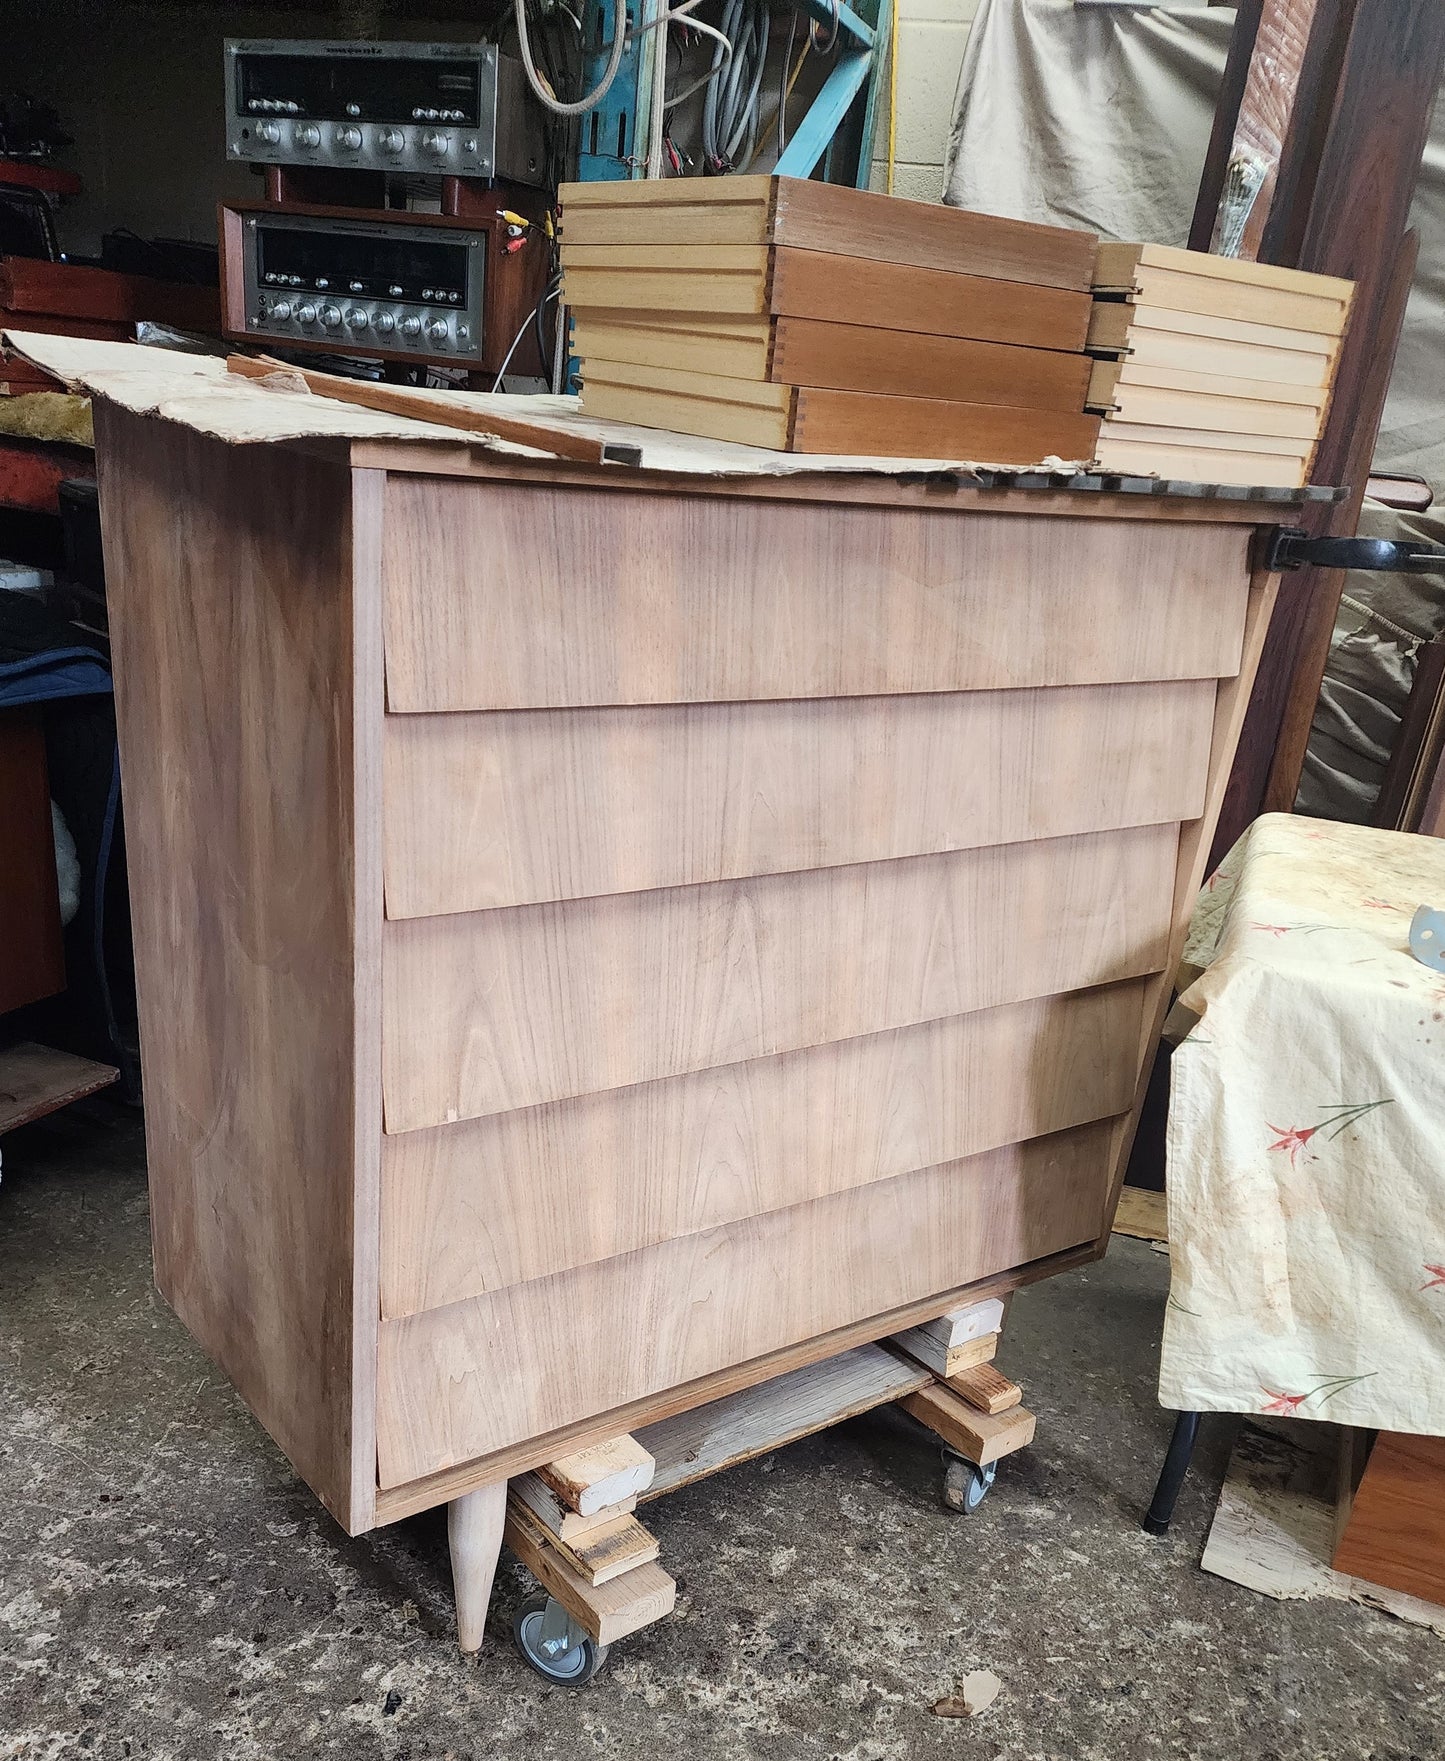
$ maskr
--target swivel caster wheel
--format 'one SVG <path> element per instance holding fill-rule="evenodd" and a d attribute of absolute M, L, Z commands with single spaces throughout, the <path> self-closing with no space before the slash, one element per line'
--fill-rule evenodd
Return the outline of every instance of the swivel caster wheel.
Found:
<path fill-rule="evenodd" d="M 529 1666 L 550 1683 L 566 1687 L 580 1687 L 594 1677 L 606 1661 L 610 1647 L 598 1644 L 573 1620 L 563 1605 L 542 1591 L 521 1603 L 513 1619 L 513 1638 L 520 1655 Z"/>
<path fill-rule="evenodd" d="M 997 1463 L 981 1466 L 949 1452 L 944 1452 L 944 1481 L 942 1491 L 942 1501 L 945 1508 L 955 1513 L 966 1514 L 977 1509 L 995 1482 Z"/>

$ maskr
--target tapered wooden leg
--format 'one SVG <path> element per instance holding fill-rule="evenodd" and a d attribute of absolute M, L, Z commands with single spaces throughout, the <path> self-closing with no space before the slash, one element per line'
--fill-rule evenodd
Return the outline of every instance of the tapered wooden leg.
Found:
<path fill-rule="evenodd" d="M 480 1648 L 502 1541 L 506 1508 L 507 1484 L 503 1481 L 476 1490 L 451 1501 L 448 1507 L 448 1529 L 460 1647 L 465 1654 Z"/>

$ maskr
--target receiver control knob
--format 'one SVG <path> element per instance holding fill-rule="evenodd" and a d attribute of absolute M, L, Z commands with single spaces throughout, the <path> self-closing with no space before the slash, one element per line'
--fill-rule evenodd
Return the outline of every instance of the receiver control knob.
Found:
<path fill-rule="evenodd" d="M 323 325 L 328 328 L 337 328 L 341 325 L 342 317 L 340 309 L 333 304 L 325 304 L 320 309 L 319 315 Z"/>
<path fill-rule="evenodd" d="M 272 304 L 267 315 L 271 321 L 286 322 L 292 317 L 292 307 L 288 300 L 278 300 Z"/>
<path fill-rule="evenodd" d="M 341 149 L 351 151 L 359 150 L 364 140 L 361 129 L 354 125 L 346 125 L 335 128 L 333 137 L 335 145 Z"/>
<path fill-rule="evenodd" d="M 432 320 L 427 326 L 427 334 L 432 341 L 441 344 L 449 339 L 449 329 L 445 320 L 438 318 Z"/>
<path fill-rule="evenodd" d="M 450 137 L 445 131 L 432 129 L 425 132 L 422 137 L 422 146 L 428 152 L 437 156 L 443 156 L 449 151 L 451 143 Z"/>
<path fill-rule="evenodd" d="M 280 125 L 273 121 L 267 120 L 258 124 L 255 131 L 258 139 L 270 145 L 278 144 L 281 138 L 281 130 Z"/>
<path fill-rule="evenodd" d="M 389 154 L 399 154 L 405 146 L 405 136 L 402 130 L 394 127 L 381 129 L 377 136 L 377 144 L 382 151 Z"/>
<path fill-rule="evenodd" d="M 382 311 L 375 316 L 374 328 L 378 334 L 384 336 L 390 335 L 395 327 L 395 319 L 391 313 Z"/>
<path fill-rule="evenodd" d="M 321 145 L 321 136 L 320 129 L 314 124 L 308 123 L 294 125 L 293 138 L 295 143 L 299 148 L 314 149 Z"/>
<path fill-rule="evenodd" d="M 368 326 L 369 316 L 366 310 L 362 308 L 354 307 L 348 309 L 345 315 L 347 325 L 354 330 L 364 330 Z"/>
<path fill-rule="evenodd" d="M 421 321 L 419 317 L 410 314 L 405 316 L 400 320 L 399 327 L 402 334 L 409 338 L 414 338 L 421 333 Z"/>
<path fill-rule="evenodd" d="M 304 325 L 314 323 L 317 314 L 315 306 L 309 302 L 304 302 L 297 306 L 295 313 L 297 321 Z"/>

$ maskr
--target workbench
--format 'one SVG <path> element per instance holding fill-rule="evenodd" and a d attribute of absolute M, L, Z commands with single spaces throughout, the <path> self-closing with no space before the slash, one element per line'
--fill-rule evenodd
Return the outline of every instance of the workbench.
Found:
<path fill-rule="evenodd" d="M 158 1286 L 340 1524 L 352 1534 L 451 1502 L 460 1591 L 491 1582 L 509 1476 L 1103 1253 L 1143 1070 L 1152 1054 L 1275 587 L 1251 562 L 1254 528 L 1289 518 L 1291 496 L 1131 494 L 1097 480 L 1025 488 L 938 464 L 784 460 L 711 443 L 707 470 L 646 433 L 639 467 L 568 462 L 287 395 L 267 443 L 254 385 L 215 388 L 194 362 L 191 382 L 144 394 L 122 376 L 81 375 L 94 393 L 132 884 Z"/>

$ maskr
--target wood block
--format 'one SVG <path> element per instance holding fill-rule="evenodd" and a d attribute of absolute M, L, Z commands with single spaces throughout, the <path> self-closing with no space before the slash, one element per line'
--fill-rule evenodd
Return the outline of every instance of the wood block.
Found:
<path fill-rule="evenodd" d="M 952 1310 L 919 1328 L 943 1346 L 950 1349 L 966 1342 L 1000 1332 L 1004 1317 L 1004 1304 L 993 1298 Z"/>
<path fill-rule="evenodd" d="M 536 1472 L 566 1507 L 586 1517 L 643 1491 L 650 1484 L 655 1466 L 652 1456 L 628 1434 L 579 1452 L 542 1464 Z"/>
<path fill-rule="evenodd" d="M 657 1459 L 656 1475 L 644 1498 L 649 1500 L 766 1453 L 894 1400 L 929 1383 L 929 1373 L 878 1345 L 865 1345 L 645 1427 L 637 1437 Z"/>
<path fill-rule="evenodd" d="M 997 1371 L 990 1362 L 961 1370 L 947 1378 L 950 1388 L 964 1399 L 967 1404 L 988 1415 L 996 1415 L 1018 1406 L 1021 1402 L 1022 1395 L 1020 1387 Z"/>
<path fill-rule="evenodd" d="M 613 1518 L 566 1542 L 547 1530 L 551 1544 L 562 1560 L 588 1584 L 595 1587 L 605 1584 L 636 1568 L 657 1560 L 660 1549 L 658 1541 L 631 1514 Z M 513 1491 L 508 1498 L 509 1515 L 514 1509 L 524 1516 L 540 1523 L 531 1507 Z"/>
<path fill-rule="evenodd" d="M 1035 1433 L 1036 1417 L 1020 1405 L 995 1417 L 977 1410 L 946 1386 L 936 1385 L 905 1396 L 898 1404 L 967 1459 L 982 1467 L 1029 1444 Z"/>
<path fill-rule="evenodd" d="M 541 1525 L 558 1541 L 569 1543 L 590 1535 L 634 1511 L 638 1500 L 636 1494 L 604 1507 L 594 1514 L 586 1516 L 567 1508 L 536 1472 L 520 1475 L 510 1483 L 510 1492 L 522 1501 Z"/>
<path fill-rule="evenodd" d="M 676 1602 L 676 1583 L 657 1563 L 643 1564 L 602 1585 L 592 1585 L 557 1552 L 530 1511 L 519 1501 L 509 1497 L 504 1540 L 518 1559 L 598 1644 L 610 1644 L 670 1614 Z"/>
<path fill-rule="evenodd" d="M 1436 1603 L 1445 1603 L 1445 1438 L 1381 1432 L 1358 1485 L 1350 1512 L 1332 1562 L 1336 1570 Z"/>
<path fill-rule="evenodd" d="M 913 1328 L 892 1337 L 890 1343 L 944 1380 L 970 1368 L 990 1361 L 995 1355 L 999 1341 L 999 1334 L 989 1334 L 948 1348 L 922 1328 Z"/>

